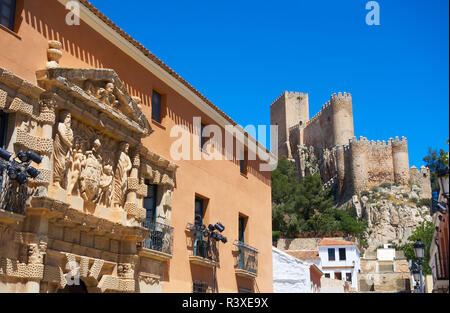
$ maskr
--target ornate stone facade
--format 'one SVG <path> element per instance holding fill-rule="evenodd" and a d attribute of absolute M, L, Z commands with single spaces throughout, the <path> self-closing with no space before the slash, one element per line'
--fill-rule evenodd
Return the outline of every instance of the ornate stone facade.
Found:
<path fill-rule="evenodd" d="M 42 174 L 28 183 L 29 196 L 25 216 L 4 211 L 0 211 L 0 282 L 7 282 L 12 291 L 41 292 L 55 292 L 67 289 L 81 280 L 89 292 L 135 292 L 139 281 L 150 285 L 159 284 L 163 270 L 151 275 L 145 265 L 152 259 L 151 253 L 141 254 L 141 244 L 152 232 L 141 225 L 146 216 L 142 201 L 147 195 L 146 180 L 161 186 L 162 193 L 158 215 L 165 218 L 157 222 L 169 224 L 176 169 L 177 165 L 159 156 L 142 146 L 141 140 L 153 132 L 142 110 L 139 99 L 131 96 L 114 71 L 109 69 L 82 69 L 60 68 L 61 44 L 52 40 L 49 44 L 47 69 L 36 72 L 38 86 L 25 81 L 0 67 L 0 110 L 9 114 L 10 130 L 8 134 L 8 150 L 16 152 L 30 150 L 44 156 L 39 168 Z M 158 257 L 159 266 L 163 268 L 167 262 Z"/>

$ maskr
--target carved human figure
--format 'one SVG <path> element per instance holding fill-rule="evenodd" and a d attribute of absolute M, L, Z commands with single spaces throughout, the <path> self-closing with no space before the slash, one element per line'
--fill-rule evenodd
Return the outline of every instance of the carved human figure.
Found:
<path fill-rule="evenodd" d="M 113 191 L 113 168 L 110 164 L 106 164 L 103 169 L 103 173 L 100 179 L 99 186 L 99 190 L 98 195 L 96 199 L 96 202 L 107 207 L 111 207 L 111 198 Z"/>
<path fill-rule="evenodd" d="M 132 163 L 130 157 L 128 156 L 129 146 L 128 142 L 122 142 L 120 145 L 120 150 L 115 173 L 114 178 L 114 206 L 123 206 L 124 201 L 127 188 L 127 181 L 129 173 L 132 168 Z"/>
<path fill-rule="evenodd" d="M 71 115 L 69 111 L 63 110 L 60 114 L 60 121 L 57 126 L 57 130 L 54 142 L 54 150 L 53 154 L 54 166 L 54 179 L 53 177 L 54 184 L 59 184 L 60 188 L 67 189 L 67 176 L 71 161 L 71 149 L 73 145 L 73 132 L 71 128 Z"/>
<path fill-rule="evenodd" d="M 108 105 L 114 107 L 118 105 L 118 100 L 117 102 L 116 97 L 114 94 L 114 88 L 115 88 L 113 83 L 107 83 L 105 87 L 106 88 L 100 88 L 97 92 L 97 96 L 103 103 Z"/>
<path fill-rule="evenodd" d="M 38 244 L 29 244 L 27 247 L 28 264 L 42 264 L 43 262 L 43 251 L 41 251 L 42 246 L 41 248 Z"/>
<path fill-rule="evenodd" d="M 70 173 L 70 177 L 68 191 L 70 195 L 78 194 L 78 188 L 77 184 L 79 180 L 81 173 L 82 168 L 81 167 L 84 162 L 86 158 L 83 152 L 82 146 L 82 142 L 80 137 L 76 137 L 74 141 L 74 146 L 72 152 L 72 160 L 73 160 L 71 169 Z"/>

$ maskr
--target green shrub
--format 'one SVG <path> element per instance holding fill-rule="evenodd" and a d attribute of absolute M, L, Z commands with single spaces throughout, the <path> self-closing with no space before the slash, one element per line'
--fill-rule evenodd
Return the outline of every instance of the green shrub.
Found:
<path fill-rule="evenodd" d="M 390 183 L 384 182 L 386 183 L 383 183 L 379 186 L 382 188 L 391 188 L 392 184 Z"/>
<path fill-rule="evenodd" d="M 375 186 L 371 188 L 371 191 L 374 192 L 378 192 L 379 190 L 379 188 Z"/>
<path fill-rule="evenodd" d="M 424 206 L 431 207 L 431 199 L 423 198 L 419 200 L 418 203 L 419 206 Z"/>
<path fill-rule="evenodd" d="M 409 200 L 414 203 L 417 204 L 419 201 L 419 199 L 415 197 L 411 197 Z"/>
<path fill-rule="evenodd" d="M 370 196 L 370 192 L 366 190 L 363 191 L 362 190 L 360 194 L 362 198 L 364 196 L 369 197 Z"/>

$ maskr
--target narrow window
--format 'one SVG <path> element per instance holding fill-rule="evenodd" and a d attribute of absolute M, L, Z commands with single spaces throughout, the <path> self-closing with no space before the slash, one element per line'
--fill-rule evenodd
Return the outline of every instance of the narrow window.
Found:
<path fill-rule="evenodd" d="M 198 225 L 203 225 L 203 222 L 205 213 L 204 204 L 204 200 L 200 198 L 195 198 L 195 224 Z"/>
<path fill-rule="evenodd" d="M 161 123 L 162 119 L 161 115 L 162 97 L 162 95 L 155 91 L 153 91 L 152 98 L 152 119 L 155 121 L 159 123 Z"/>
<path fill-rule="evenodd" d="M 342 261 L 346 260 L 346 249 L 344 248 L 339 248 L 339 260 Z"/>
<path fill-rule="evenodd" d="M 200 150 L 203 150 L 204 148 L 205 142 L 206 144 L 206 139 L 204 135 L 204 129 L 206 126 L 202 123 L 201 122 L 200 131 L 200 137 L 199 135 L 200 139 L 199 143 L 200 145 Z"/>
<path fill-rule="evenodd" d="M 352 273 L 346 273 L 346 281 L 351 282 L 352 282 Z"/>
<path fill-rule="evenodd" d="M 238 239 L 240 242 L 245 243 L 245 232 L 247 221 L 247 220 L 245 217 L 241 216 L 239 216 L 239 220 Z"/>
<path fill-rule="evenodd" d="M 240 154 L 240 173 L 244 175 L 247 175 L 247 171 L 248 155 L 246 151 L 241 151 Z"/>
<path fill-rule="evenodd" d="M 0 24 L 1 24 L 11 30 L 14 31 L 14 18 L 15 14 L 16 2 L 15 0 L 0 0 Z"/>
<path fill-rule="evenodd" d="M 5 112 L 0 112 L 0 148 L 5 149 L 6 149 L 7 143 L 7 138 L 8 120 L 8 114 L 4 113 Z"/>
<path fill-rule="evenodd" d="M 147 195 L 144 199 L 144 207 L 146 211 L 146 223 L 154 224 L 152 223 L 154 223 L 156 219 L 157 203 L 157 192 L 158 186 L 156 185 L 150 184 L 150 181 L 146 180 L 145 182 L 147 186 Z"/>
<path fill-rule="evenodd" d="M 325 276 L 326 278 L 330 278 L 330 273 L 326 273 Z"/>
<path fill-rule="evenodd" d="M 332 248 L 328 249 L 328 260 L 331 261 L 335 261 L 335 249 L 330 249 Z"/>

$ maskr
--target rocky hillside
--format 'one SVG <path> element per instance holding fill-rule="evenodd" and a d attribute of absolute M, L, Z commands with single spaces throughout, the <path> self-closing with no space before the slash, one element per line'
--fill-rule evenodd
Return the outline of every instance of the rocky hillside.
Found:
<path fill-rule="evenodd" d="M 425 220 L 431 220 L 430 211 L 431 200 L 425 198 L 420 187 L 413 185 L 409 187 L 400 187 L 389 184 L 382 184 L 381 186 L 372 188 L 372 190 L 361 192 L 360 196 L 354 196 L 352 201 L 354 209 L 359 217 L 365 218 L 368 222 L 367 240 L 369 246 L 368 250 L 374 250 L 382 244 L 390 243 L 401 244 L 407 242 L 408 238 L 417 227 Z"/>

